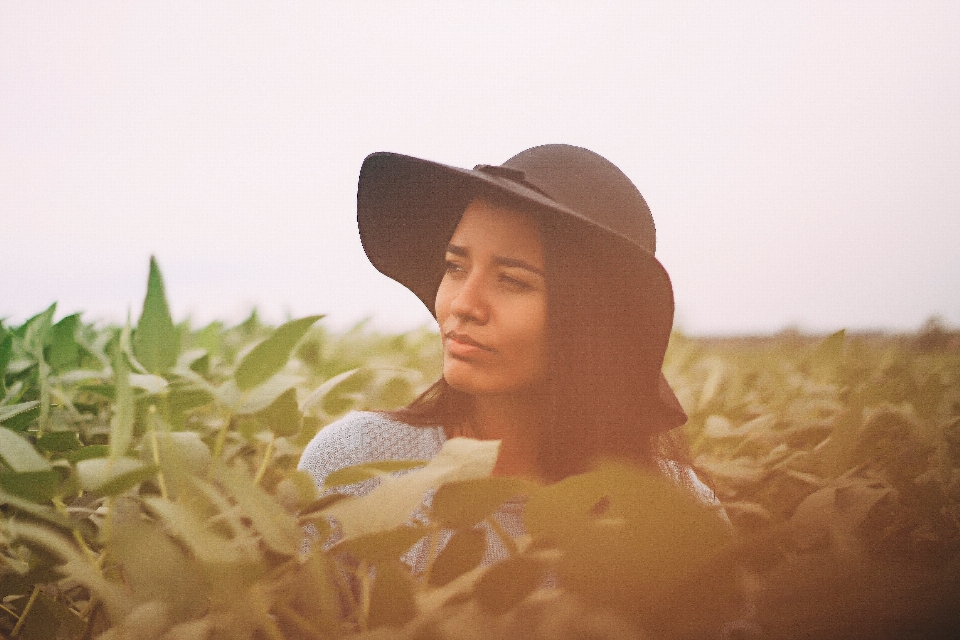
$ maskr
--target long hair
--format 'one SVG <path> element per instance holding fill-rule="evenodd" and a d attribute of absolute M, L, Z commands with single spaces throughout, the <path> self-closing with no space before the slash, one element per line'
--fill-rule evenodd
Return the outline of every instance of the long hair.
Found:
<path fill-rule="evenodd" d="M 678 433 L 665 433 L 654 408 L 663 353 L 643 340 L 643 306 L 636 303 L 639 273 L 632 273 L 599 235 L 594 236 L 536 215 L 546 266 L 548 352 L 546 413 L 539 429 L 538 468 L 544 479 L 554 480 L 585 471 L 597 458 L 621 458 L 659 472 L 658 461 L 664 457 L 687 463 L 686 448 Z M 414 426 L 442 426 L 449 436 L 457 433 L 472 411 L 472 396 L 452 388 L 442 377 L 408 406 L 385 414 Z"/>

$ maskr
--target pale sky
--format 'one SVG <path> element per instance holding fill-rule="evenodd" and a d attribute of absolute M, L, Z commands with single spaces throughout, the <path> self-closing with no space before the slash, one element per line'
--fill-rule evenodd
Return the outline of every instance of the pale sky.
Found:
<path fill-rule="evenodd" d="M 362 253 L 355 222 L 356 179 L 363 157 L 377 150 L 395 151 L 461 166 L 498 164 L 526 147 L 559 141 L 587 147 L 609 158 L 634 180 L 653 210 L 658 229 L 658 256 L 674 280 L 678 327 L 695 334 L 770 332 L 791 326 L 818 333 L 842 328 L 912 330 L 933 314 L 960 325 L 960 2 L 944 2 L 464 2 L 0 2 L 0 315 L 15 323 L 59 300 L 59 315 L 83 310 L 85 320 L 121 320 L 141 306 L 150 253 L 161 263 L 175 319 L 239 321 L 254 304 L 268 320 L 327 312 L 332 326 L 345 326 L 369 314 L 384 329 L 408 329 L 432 320 L 414 296 L 376 272 Z"/>

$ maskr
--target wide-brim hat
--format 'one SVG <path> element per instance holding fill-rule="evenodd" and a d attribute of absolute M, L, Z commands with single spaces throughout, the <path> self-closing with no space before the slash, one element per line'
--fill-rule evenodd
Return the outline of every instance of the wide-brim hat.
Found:
<path fill-rule="evenodd" d="M 570 145 L 550 144 L 525 150 L 500 165 L 479 165 L 470 170 L 390 152 L 371 153 L 362 163 L 358 187 L 358 226 L 363 247 L 374 268 L 411 290 L 436 317 L 434 302 L 445 268 L 445 249 L 467 205 L 476 197 L 487 197 L 532 213 L 550 225 L 566 225 L 574 231 L 571 236 L 604 248 L 605 255 L 613 255 L 636 285 L 626 296 L 630 305 L 637 305 L 642 326 L 636 326 L 636 339 L 643 341 L 645 354 L 653 368 L 642 394 L 658 402 L 659 428 L 670 429 L 686 422 L 686 414 L 660 371 L 672 327 L 674 308 L 672 285 L 665 269 L 655 256 L 655 226 L 648 205 L 630 179 L 611 162 L 589 150 Z"/>

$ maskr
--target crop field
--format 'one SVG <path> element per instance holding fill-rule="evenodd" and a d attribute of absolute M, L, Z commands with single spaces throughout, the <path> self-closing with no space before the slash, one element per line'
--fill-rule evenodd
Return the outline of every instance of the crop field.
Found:
<path fill-rule="evenodd" d="M 497 450 L 491 442 L 451 439 L 436 460 L 362 465 L 333 475 L 324 489 L 381 476 L 379 489 L 359 499 L 317 489 L 295 466 L 303 447 L 320 429 L 351 410 L 394 408 L 406 404 L 440 375 L 438 335 L 426 330 L 386 336 L 361 325 L 332 334 L 317 315 L 266 327 L 254 313 L 240 325 L 174 323 L 157 263 L 152 261 L 143 308 L 125 327 L 90 324 L 77 315 L 58 317 L 55 304 L 18 326 L 0 324 L 0 638 L 137 640 L 371 638 L 960 638 L 960 334 L 933 322 L 915 335 L 835 335 L 814 337 L 788 332 L 766 338 L 700 339 L 674 333 L 663 369 L 691 418 L 683 429 L 695 469 L 720 498 L 730 525 L 665 479 L 613 460 L 550 486 L 525 478 L 489 477 Z M 491 516 L 505 501 L 524 495 L 526 536 L 510 539 Z M 480 564 L 488 535 L 501 535 L 510 557 L 489 567 Z M 415 544 L 428 545 L 427 570 L 414 574 L 399 558 Z"/>

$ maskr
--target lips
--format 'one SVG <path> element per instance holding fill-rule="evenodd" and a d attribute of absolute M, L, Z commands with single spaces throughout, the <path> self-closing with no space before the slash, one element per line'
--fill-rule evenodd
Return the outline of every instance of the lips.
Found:
<path fill-rule="evenodd" d="M 448 331 L 444 335 L 446 346 L 449 353 L 455 357 L 459 356 L 464 357 L 481 352 L 492 352 L 496 350 L 474 339 L 468 335 L 453 331 Z"/>

